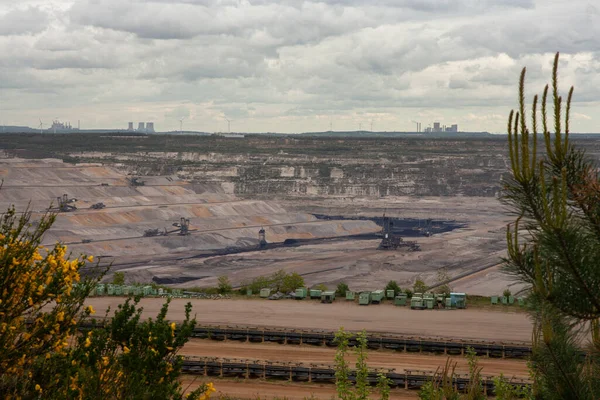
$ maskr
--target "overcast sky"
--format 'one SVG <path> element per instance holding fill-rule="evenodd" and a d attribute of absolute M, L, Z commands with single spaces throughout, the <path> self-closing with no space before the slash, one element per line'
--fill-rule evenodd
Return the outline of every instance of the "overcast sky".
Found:
<path fill-rule="evenodd" d="M 212 132 L 228 130 L 226 118 L 231 120 L 231 130 L 249 132 L 291 132 L 338 130 L 370 129 L 377 130 L 411 130 L 419 120 L 424 128 L 436 121 L 449 125 L 458 122 L 460 130 L 504 132 L 509 109 L 516 106 L 517 77 L 523 65 L 528 67 L 528 93 L 531 98 L 549 80 L 553 53 L 561 51 L 560 82 L 565 94 L 571 84 L 575 85 L 573 124 L 576 132 L 600 132 L 600 2 L 583 0 L 337 0 L 310 1 L 290 0 L 76 0 L 0 0 L 0 124 L 38 126 L 40 117 L 46 125 L 56 118 L 86 127 L 126 128 L 128 121 L 154 121 L 158 131 L 179 129 L 179 119 L 184 117 L 183 128 Z"/>

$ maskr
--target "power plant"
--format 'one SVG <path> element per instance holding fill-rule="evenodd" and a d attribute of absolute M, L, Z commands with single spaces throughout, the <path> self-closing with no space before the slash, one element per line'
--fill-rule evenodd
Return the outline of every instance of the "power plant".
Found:
<path fill-rule="evenodd" d="M 128 127 L 127 131 L 134 132 L 151 133 L 155 133 L 154 122 L 138 122 L 138 126 L 137 129 L 134 129 L 134 122 L 128 122 Z"/>
<path fill-rule="evenodd" d="M 441 133 L 439 132 L 457 133 L 458 131 L 458 126 L 457 124 L 453 124 L 449 126 L 439 124 L 441 123 L 439 122 L 435 122 L 433 123 L 433 127 L 434 128 L 430 127 L 425 128 L 425 133 Z M 420 128 L 419 124 L 418 126 L 418 130 Z"/>

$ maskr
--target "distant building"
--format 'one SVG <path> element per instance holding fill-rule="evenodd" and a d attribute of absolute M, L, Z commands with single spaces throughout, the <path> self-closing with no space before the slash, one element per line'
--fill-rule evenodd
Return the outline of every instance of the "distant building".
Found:
<path fill-rule="evenodd" d="M 128 129 L 126 130 L 130 131 L 134 131 L 134 129 L 133 122 L 128 122 Z"/>
<path fill-rule="evenodd" d="M 458 132 L 458 126 L 457 124 L 453 124 L 452 126 L 451 124 L 451 132 Z"/>
<path fill-rule="evenodd" d="M 147 122 L 146 125 L 146 132 L 149 133 L 153 133 L 155 132 L 154 127 L 154 123 L 152 122 Z"/>
<path fill-rule="evenodd" d="M 63 123 L 57 120 L 54 120 L 50 128 L 48 128 L 48 131 L 56 133 L 64 133 L 73 131 L 74 129 L 70 123 Z"/>
<path fill-rule="evenodd" d="M 434 122 L 433 127 L 433 132 L 441 132 L 442 130 L 440 126 L 440 123 L 438 122 Z"/>
<path fill-rule="evenodd" d="M 144 122 L 140 122 L 138 123 L 138 127 L 137 131 L 140 132 L 145 132 L 145 124 Z"/>

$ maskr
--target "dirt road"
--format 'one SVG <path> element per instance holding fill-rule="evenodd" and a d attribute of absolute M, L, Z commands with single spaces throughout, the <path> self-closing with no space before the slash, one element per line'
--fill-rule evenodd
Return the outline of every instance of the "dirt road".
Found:
<path fill-rule="evenodd" d="M 411 310 L 407 307 L 396 307 L 390 304 L 363 306 L 339 300 L 332 304 L 322 304 L 316 301 L 305 300 L 301 301 L 284 300 L 274 301 L 259 299 L 201 300 L 175 299 L 171 302 L 168 318 L 175 320 L 184 319 L 184 305 L 190 300 L 199 324 L 246 325 L 292 328 L 320 329 L 332 331 L 342 327 L 348 330 L 366 330 L 370 332 L 383 332 L 426 337 L 493 340 L 530 342 L 532 325 L 526 314 L 522 313 L 498 312 L 479 310 Z M 109 305 L 113 311 L 125 299 L 116 297 L 97 297 L 88 299 L 86 303 L 94 306 L 98 315 L 102 316 Z M 140 304 L 144 309 L 144 317 L 156 316 L 165 300 L 158 298 L 146 298 L 141 300 Z"/>
<path fill-rule="evenodd" d="M 282 345 L 274 343 L 261 343 L 217 342 L 209 340 L 193 339 L 182 348 L 181 354 L 209 357 L 235 358 L 284 362 L 296 362 L 322 364 L 333 364 L 335 352 L 334 348 L 308 346 L 300 346 Z M 447 357 L 443 355 L 424 355 L 408 353 L 398 353 L 386 350 L 380 351 L 369 350 L 368 366 L 394 369 L 400 373 L 405 369 L 434 371 L 439 367 L 444 367 Z M 479 364 L 483 369 L 481 374 L 498 376 L 501 372 L 507 377 L 529 378 L 525 361 L 504 359 L 479 358 Z M 456 371 L 462 373 L 469 372 L 466 357 L 451 357 L 452 361 L 457 363 Z M 352 365 L 355 361 L 353 355 L 349 355 L 348 359 Z"/>
<path fill-rule="evenodd" d="M 324 400 L 336 397 L 335 386 L 330 384 L 296 383 L 295 384 L 274 382 L 256 381 L 244 381 L 193 376 L 185 374 L 182 378 L 183 387 L 189 391 L 193 390 L 198 387 L 203 383 L 212 382 L 217 390 L 213 397 L 218 398 L 222 395 L 238 399 L 265 400 L 281 399 L 294 400 L 301 400 L 310 399 L 312 395 L 316 399 Z M 390 393 L 390 399 L 395 400 L 413 400 L 418 398 L 417 392 L 400 389 L 392 389 Z M 378 399 L 379 395 L 372 395 L 371 399 Z"/>

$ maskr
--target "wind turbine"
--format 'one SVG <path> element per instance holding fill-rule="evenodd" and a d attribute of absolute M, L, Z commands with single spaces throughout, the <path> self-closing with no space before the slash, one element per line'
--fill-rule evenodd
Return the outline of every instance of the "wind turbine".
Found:
<path fill-rule="evenodd" d="M 373 120 L 371 120 L 370 124 L 371 132 L 373 132 Z"/>
<path fill-rule="evenodd" d="M 230 120 L 226 118 L 225 118 L 228 123 L 228 133 L 230 133 L 230 126 L 231 120 Z"/>
<path fill-rule="evenodd" d="M 41 119 L 39 119 L 40 123 L 39 127 L 40 131 L 40 134 L 42 134 L 43 126 L 43 121 L 42 123 Z"/>
<path fill-rule="evenodd" d="M 183 117 L 179 119 L 180 125 L 180 134 L 182 134 L 182 129 L 183 121 L 185 117 Z"/>

